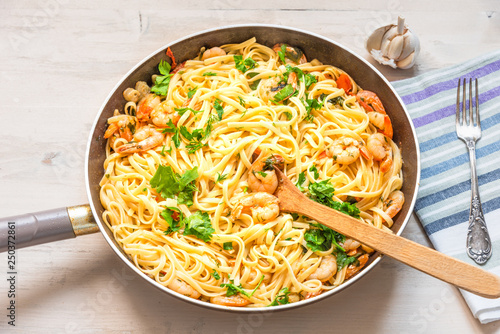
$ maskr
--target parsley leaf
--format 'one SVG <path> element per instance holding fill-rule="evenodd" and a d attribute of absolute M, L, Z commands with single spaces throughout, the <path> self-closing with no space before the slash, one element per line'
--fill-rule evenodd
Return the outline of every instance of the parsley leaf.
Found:
<path fill-rule="evenodd" d="M 169 74 L 171 67 L 169 63 L 164 60 L 161 60 L 158 66 L 159 71 L 162 75 L 157 76 L 155 80 L 155 82 L 152 88 L 151 87 L 151 92 L 156 93 L 154 94 L 159 95 L 163 96 L 167 95 L 169 85 L 172 75 L 173 74 Z"/>
<path fill-rule="evenodd" d="M 198 238 L 206 242 L 211 241 L 212 235 L 215 231 L 212 226 L 208 213 L 201 211 L 197 211 L 197 212 L 183 220 L 185 226 L 184 235 L 193 235 Z"/>
<path fill-rule="evenodd" d="M 255 67 L 259 65 L 251 58 L 250 57 L 243 60 L 243 56 L 239 55 L 234 55 L 233 57 L 235 64 L 235 68 L 244 73 L 250 69 L 256 68 Z"/>
<path fill-rule="evenodd" d="M 193 205 L 193 194 L 197 189 L 195 183 L 198 176 L 197 167 L 195 167 L 191 170 L 186 171 L 182 176 L 174 172 L 171 166 L 166 166 L 160 165 L 150 181 L 151 186 L 164 198 L 174 198 L 176 195 L 178 204 L 185 204 L 189 206 Z"/>
<path fill-rule="evenodd" d="M 223 249 L 226 250 L 232 250 L 234 249 L 232 243 L 233 242 L 225 242 L 223 245 Z"/>
<path fill-rule="evenodd" d="M 273 302 L 266 306 L 277 306 L 287 304 L 289 303 L 289 299 L 288 295 L 290 294 L 288 287 L 284 287 L 286 288 L 282 288 L 278 293 L 278 294 L 273 301 Z"/>
<path fill-rule="evenodd" d="M 234 285 L 234 280 L 230 279 L 230 283 L 224 283 L 219 286 L 223 287 L 227 287 L 226 296 L 230 297 L 229 296 L 235 295 L 238 293 L 240 293 L 248 297 L 251 297 L 251 295 L 246 292 L 243 288 L 241 284 L 237 285 L 239 286 Z"/>
<path fill-rule="evenodd" d="M 226 179 L 227 178 L 227 174 L 222 174 L 218 173 L 217 176 L 217 178 L 216 183 L 220 182 Z"/>
<path fill-rule="evenodd" d="M 183 108 L 174 108 L 174 110 L 178 112 L 180 116 L 184 115 L 187 111 L 190 111 L 195 115 L 199 113 L 203 112 L 203 110 L 200 110 L 198 111 L 191 108 L 185 107 Z"/>
<path fill-rule="evenodd" d="M 351 216 L 355 218 L 359 218 L 360 211 L 355 205 L 348 202 L 338 202 L 333 200 L 332 197 L 334 193 L 334 188 L 329 182 L 329 180 L 324 180 L 319 182 L 309 184 L 308 190 L 310 194 L 311 199 L 319 203 L 339 211 L 343 213 Z"/>
<path fill-rule="evenodd" d="M 175 232 L 179 231 L 181 227 L 181 223 L 183 219 L 183 215 L 181 211 L 177 208 L 173 207 L 166 207 L 166 209 L 160 213 L 160 214 L 164 220 L 170 225 L 169 229 L 164 233 L 168 235 L 173 232 Z"/>
<path fill-rule="evenodd" d="M 220 121 L 221 119 L 222 121 L 222 115 L 223 117 L 224 110 L 220 103 L 223 102 L 220 99 L 216 98 L 214 103 L 214 107 L 217 112 Z"/>
<path fill-rule="evenodd" d="M 213 72 L 206 72 L 201 75 L 203 76 L 217 76 L 217 74 Z"/>
<path fill-rule="evenodd" d="M 221 277 L 220 276 L 216 270 L 214 268 L 213 271 L 211 274 L 215 279 L 220 280 Z"/>
<path fill-rule="evenodd" d="M 339 272 L 342 268 L 351 264 L 355 264 L 359 265 L 359 262 L 356 256 L 349 257 L 345 252 L 337 252 L 336 256 L 337 262 L 337 267 Z"/>
<path fill-rule="evenodd" d="M 240 96 L 238 96 L 239 102 L 240 105 L 244 107 L 245 107 L 246 103 Z"/>
<path fill-rule="evenodd" d="M 314 178 L 317 179 L 319 178 L 319 173 L 315 165 L 313 165 L 309 168 L 309 172 L 310 171 L 314 173 Z"/>
<path fill-rule="evenodd" d="M 322 108 L 323 104 L 324 103 L 320 103 L 318 100 L 314 99 L 306 99 L 302 101 L 306 109 L 307 113 L 303 120 L 305 120 L 309 122 L 312 122 L 314 118 L 313 114 L 312 116 L 312 111 L 315 110 L 319 110 Z"/>
<path fill-rule="evenodd" d="M 313 83 L 317 83 L 317 78 L 313 75 L 309 73 L 308 73 L 304 75 L 304 82 L 306 89 L 307 90 Z"/>
<path fill-rule="evenodd" d="M 309 225 L 317 228 L 312 228 L 306 231 L 304 235 L 304 239 L 307 243 L 306 242 L 306 246 L 313 251 L 325 251 L 329 249 L 333 243 L 338 250 L 345 251 L 338 243 L 345 241 L 345 236 L 323 225 L 314 223 Z"/>
<path fill-rule="evenodd" d="M 305 172 L 304 171 L 299 174 L 298 179 L 296 185 L 299 190 L 304 191 L 302 185 L 306 180 Z"/>
<path fill-rule="evenodd" d="M 188 98 L 192 98 L 196 92 L 198 87 L 196 87 L 192 89 L 190 88 L 189 87 L 188 92 L 187 94 Z"/>

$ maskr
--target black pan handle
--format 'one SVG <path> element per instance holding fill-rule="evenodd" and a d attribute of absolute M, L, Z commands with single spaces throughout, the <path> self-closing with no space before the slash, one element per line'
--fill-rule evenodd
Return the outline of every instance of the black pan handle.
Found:
<path fill-rule="evenodd" d="M 70 238 L 99 231 L 98 225 L 96 224 L 89 205 L 81 205 L 65 208 L 61 208 L 4 218 L 0 218 L 0 252 L 4 252 L 10 249 L 17 249 Z"/>

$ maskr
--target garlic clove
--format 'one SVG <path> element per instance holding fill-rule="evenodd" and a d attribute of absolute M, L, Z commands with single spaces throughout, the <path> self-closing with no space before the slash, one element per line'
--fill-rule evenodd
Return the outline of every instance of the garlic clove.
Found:
<path fill-rule="evenodd" d="M 420 48 L 420 44 L 418 39 L 414 34 L 409 31 L 404 35 L 404 41 L 403 50 L 398 60 L 401 60 L 407 58 L 409 54 L 410 54 L 416 51 L 417 55 L 419 52 Z"/>
<path fill-rule="evenodd" d="M 396 61 L 399 60 L 400 55 L 402 54 L 404 42 L 404 37 L 401 35 L 396 35 L 392 40 L 389 46 L 389 48 L 387 57 Z"/>
<path fill-rule="evenodd" d="M 366 42 L 365 46 L 367 50 L 373 57 L 377 61 L 382 64 L 397 68 L 410 68 L 415 62 L 415 60 L 420 50 L 420 44 L 418 38 L 404 23 L 404 18 L 400 17 L 399 16 L 397 25 L 389 25 L 376 29 L 369 37 Z"/>
<path fill-rule="evenodd" d="M 398 68 L 405 69 L 411 68 L 414 64 L 415 60 L 415 52 L 413 52 L 404 59 L 396 62 L 396 65 Z"/>

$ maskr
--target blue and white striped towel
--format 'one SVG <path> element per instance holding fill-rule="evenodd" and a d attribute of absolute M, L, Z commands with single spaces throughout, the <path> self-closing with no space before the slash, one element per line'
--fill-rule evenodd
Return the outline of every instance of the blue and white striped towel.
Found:
<path fill-rule="evenodd" d="M 415 208 L 416 213 L 435 248 L 439 251 L 469 263 L 476 265 L 466 254 L 465 247 L 471 191 L 469 159 L 465 144 L 457 138 L 455 130 L 455 120 L 457 85 L 459 78 L 478 78 L 481 125 L 483 132 L 476 148 L 479 189 L 483 210 L 492 241 L 493 255 L 483 268 L 500 276 L 500 50 L 472 60 L 453 67 L 437 70 L 414 78 L 392 82 L 407 107 L 416 129 L 421 151 L 421 184 Z M 500 319 L 500 299 L 486 299 L 467 292 L 461 291 L 474 316 L 483 324 Z"/>

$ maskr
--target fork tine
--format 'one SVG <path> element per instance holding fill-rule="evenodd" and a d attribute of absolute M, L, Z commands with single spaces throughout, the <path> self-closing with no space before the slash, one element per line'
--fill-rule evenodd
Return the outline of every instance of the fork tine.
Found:
<path fill-rule="evenodd" d="M 475 82 L 475 92 L 476 116 L 476 122 L 479 129 L 480 131 L 481 129 L 480 119 L 479 110 L 479 106 L 478 99 L 479 101 L 478 85 L 478 81 L 476 77 Z"/>
<path fill-rule="evenodd" d="M 463 82 L 463 92 L 462 99 L 463 97 L 462 106 L 462 116 L 463 120 L 462 124 L 464 125 L 468 125 L 467 119 L 466 108 L 466 80 L 464 77 Z"/>
<path fill-rule="evenodd" d="M 456 127 L 460 126 L 461 125 L 460 112 L 460 86 L 461 80 L 459 77 L 458 81 L 457 94 L 456 111 Z"/>
<path fill-rule="evenodd" d="M 473 105 L 472 86 L 472 78 L 469 78 L 469 117 L 469 124 L 470 126 L 474 126 L 473 111 Z"/>

